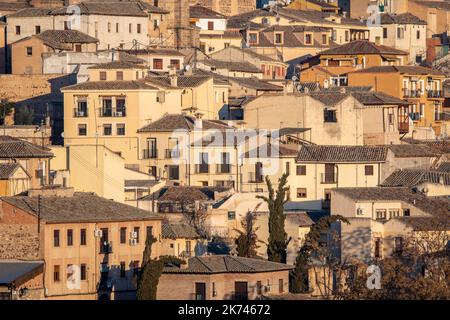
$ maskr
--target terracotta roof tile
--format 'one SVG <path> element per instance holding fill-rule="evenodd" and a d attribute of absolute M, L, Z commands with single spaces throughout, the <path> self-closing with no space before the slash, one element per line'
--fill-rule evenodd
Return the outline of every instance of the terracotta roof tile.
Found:
<path fill-rule="evenodd" d="M 411 169 L 402 169 L 394 172 L 388 177 L 385 180 L 380 186 L 387 187 L 413 187 L 426 182 L 438 184 L 450 185 L 450 173 L 431 170 Z"/>
<path fill-rule="evenodd" d="M 186 223 L 170 223 L 166 221 L 162 223 L 162 229 L 161 234 L 162 238 L 169 239 L 181 239 L 179 238 L 188 239 L 196 239 L 200 238 L 200 235 L 196 232 L 195 228 L 190 225 Z"/>
<path fill-rule="evenodd" d="M 52 158 L 53 154 L 50 150 L 23 140 L 7 136 L 0 136 L 0 158 L 6 159 L 21 158 Z"/>
<path fill-rule="evenodd" d="M 304 162 L 323 163 L 364 163 L 385 162 L 388 151 L 388 147 L 382 146 L 329 146 L 305 145 L 300 148 L 299 153 L 296 161 L 302 163 Z"/>
<path fill-rule="evenodd" d="M 320 52 L 319 55 L 334 55 L 349 54 L 353 55 L 358 54 L 377 54 L 400 55 L 408 55 L 408 53 L 391 47 L 380 45 L 376 45 L 375 43 L 365 40 L 356 40 L 358 41 L 353 41 L 331 49 Z"/>

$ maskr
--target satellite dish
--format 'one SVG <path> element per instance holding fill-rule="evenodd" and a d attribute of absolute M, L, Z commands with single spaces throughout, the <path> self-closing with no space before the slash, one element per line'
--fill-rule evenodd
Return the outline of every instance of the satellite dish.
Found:
<path fill-rule="evenodd" d="M 64 138 L 64 132 L 62 132 L 61 135 L 62 138 Z"/>
<path fill-rule="evenodd" d="M 190 71 L 191 68 L 190 65 L 186 65 L 185 67 L 185 71 Z"/>
<path fill-rule="evenodd" d="M 296 77 L 295 74 L 292 78 L 292 81 L 296 82 L 297 81 L 298 81 L 297 75 Z"/>

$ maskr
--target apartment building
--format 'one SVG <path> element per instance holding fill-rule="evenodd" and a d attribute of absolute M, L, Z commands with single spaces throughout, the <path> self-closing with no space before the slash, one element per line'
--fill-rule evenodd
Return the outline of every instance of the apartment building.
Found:
<path fill-rule="evenodd" d="M 180 52 L 176 50 L 164 48 L 148 48 L 144 49 L 140 49 L 130 50 L 123 51 L 136 58 L 141 60 L 147 67 L 151 72 L 162 73 L 169 72 L 172 67 L 176 70 L 181 70 L 185 65 L 185 56 Z"/>
<path fill-rule="evenodd" d="M 147 235 L 153 235 L 157 237 L 161 234 L 161 226 L 162 218 L 154 214 L 109 200 L 102 198 L 90 193 L 74 193 L 72 189 L 49 188 L 51 189 L 30 190 L 27 195 L 0 198 L 0 203 L 3 213 L 0 223 L 2 234 L 7 234 L 9 241 L 5 240 L 2 247 L 11 251 L 2 251 L 2 258 L 26 259 L 27 255 L 46 262 L 46 271 L 43 276 L 44 292 L 44 299 L 131 299 L 135 297 L 136 277 L 138 273 Z M 160 245 L 158 241 L 152 248 L 152 257 L 160 256 Z M 25 246 L 20 248 L 19 241 Z"/>
<path fill-rule="evenodd" d="M 6 58 L 7 60 L 6 49 L 5 45 L 6 43 L 6 28 L 7 24 L 5 22 L 1 21 L 0 22 L 0 74 L 2 74 L 6 73 Z"/>
<path fill-rule="evenodd" d="M 206 251 L 205 241 L 197 232 L 193 226 L 185 222 L 173 222 L 165 221 L 162 223 L 161 244 L 161 256 L 170 256 L 179 258 L 184 260 L 188 260 L 192 257 L 203 255 Z"/>
<path fill-rule="evenodd" d="M 346 261 L 362 262 L 366 263 L 402 253 L 407 241 L 413 237 L 419 237 L 429 232 L 436 233 L 448 231 L 448 212 L 449 202 L 447 197 L 434 197 L 413 189 L 393 187 L 394 188 L 346 188 L 332 190 L 331 213 L 335 215 L 339 214 L 349 219 L 350 224 L 339 224 L 335 227 L 340 233 L 341 239 L 340 258 Z"/>
<path fill-rule="evenodd" d="M 303 82 L 319 82 L 323 87 L 332 86 L 344 86 L 348 85 L 348 78 L 347 74 L 354 71 L 372 67 L 391 65 L 404 65 L 408 63 L 408 52 L 399 50 L 395 48 L 382 45 L 378 45 L 372 42 L 363 40 L 361 41 L 355 41 L 327 50 L 320 52 L 316 56 L 306 60 L 300 65 L 300 80 Z M 358 84 L 351 84 L 354 86 L 360 85 Z"/>
<path fill-rule="evenodd" d="M 97 51 L 98 39 L 92 37 L 88 35 L 75 30 L 47 30 L 40 33 L 20 40 L 11 44 L 12 66 L 11 74 L 44 74 L 44 60 L 43 58 L 45 54 L 68 52 L 76 52 L 80 53 Z"/>
<path fill-rule="evenodd" d="M 206 7 L 219 13 L 226 16 L 232 16 L 240 13 L 245 12 L 251 11 L 256 9 L 256 2 L 252 0 L 189 0 L 189 5 L 200 5 Z"/>
<path fill-rule="evenodd" d="M 341 7 L 343 11 L 349 13 L 350 17 L 356 19 L 366 18 L 370 17 L 373 12 L 382 12 L 394 14 L 399 14 L 408 12 L 410 0 L 388 0 L 384 1 L 370 0 L 339 0 L 339 7 Z"/>
<path fill-rule="evenodd" d="M 383 92 L 398 98 L 408 101 L 409 105 L 409 115 L 415 127 L 432 128 L 437 137 L 446 132 L 445 121 L 442 107 L 444 99 L 443 91 L 442 87 L 444 78 L 444 74 L 438 70 L 417 66 L 379 66 L 356 71 L 348 74 L 348 79 L 349 85 L 368 85 L 373 87 L 375 91 Z"/>
<path fill-rule="evenodd" d="M 286 7 L 299 10 L 312 10 L 321 12 L 332 13 L 336 14 L 339 12 L 338 1 L 336 0 L 325 1 L 315 0 L 294 0 Z"/>

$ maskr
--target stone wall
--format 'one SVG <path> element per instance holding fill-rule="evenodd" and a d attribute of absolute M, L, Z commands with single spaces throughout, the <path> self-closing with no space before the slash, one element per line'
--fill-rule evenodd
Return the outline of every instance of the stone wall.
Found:
<path fill-rule="evenodd" d="M 37 233 L 37 225 L 10 225 L 0 224 L 0 259 L 13 259 L 34 260 L 39 258 L 39 241 Z"/>

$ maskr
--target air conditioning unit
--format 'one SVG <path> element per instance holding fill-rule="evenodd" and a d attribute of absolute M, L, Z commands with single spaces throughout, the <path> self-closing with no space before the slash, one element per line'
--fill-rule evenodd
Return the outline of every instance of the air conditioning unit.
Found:
<path fill-rule="evenodd" d="M 137 236 L 137 232 L 130 232 L 130 238 L 132 239 L 136 239 L 138 235 Z"/>
<path fill-rule="evenodd" d="M 137 244 L 137 239 L 130 239 L 130 241 L 129 241 L 131 246 L 136 246 Z"/>
<path fill-rule="evenodd" d="M 95 237 L 100 238 L 103 236 L 102 230 L 98 229 L 97 228 L 94 232 Z"/>

